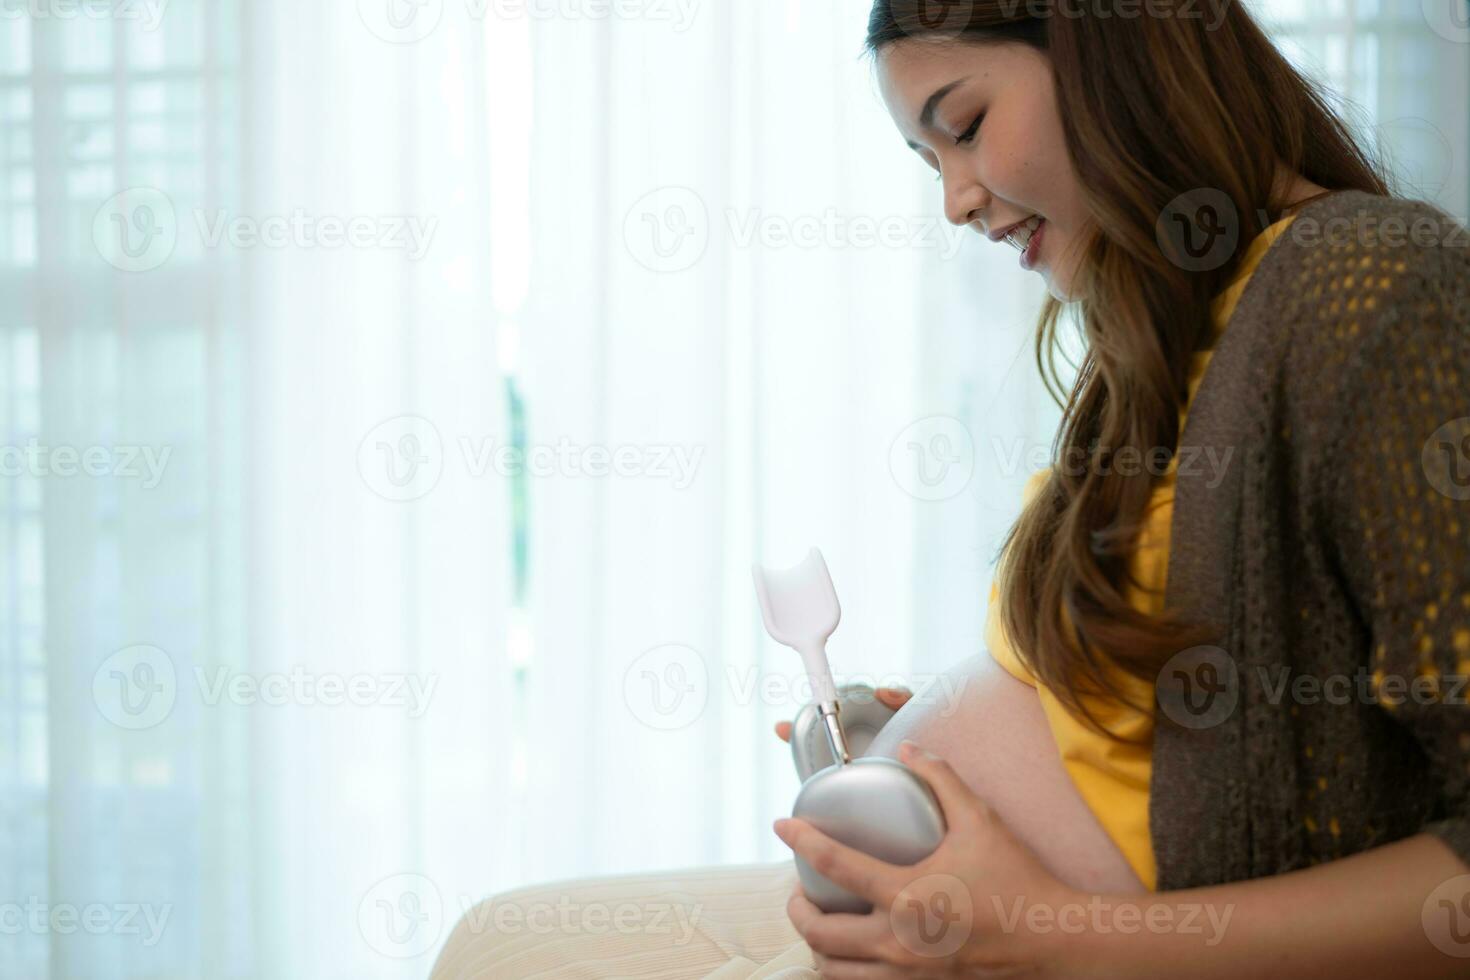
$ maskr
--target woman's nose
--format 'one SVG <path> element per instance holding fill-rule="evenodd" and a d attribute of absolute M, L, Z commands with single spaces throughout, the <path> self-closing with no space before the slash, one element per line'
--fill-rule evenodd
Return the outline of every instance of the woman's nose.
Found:
<path fill-rule="evenodd" d="M 961 177 L 952 180 L 947 175 L 944 179 L 945 189 L 945 199 L 944 208 L 947 219 L 956 226 L 968 225 L 989 202 L 990 196 L 978 182 Z"/>

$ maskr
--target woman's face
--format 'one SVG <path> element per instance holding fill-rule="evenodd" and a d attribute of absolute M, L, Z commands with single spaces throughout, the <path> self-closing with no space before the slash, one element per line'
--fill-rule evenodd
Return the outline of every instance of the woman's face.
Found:
<path fill-rule="evenodd" d="M 1088 223 L 1086 209 L 1066 149 L 1047 54 L 1022 43 L 981 44 L 913 39 L 888 44 L 876 59 L 883 100 L 904 139 L 942 179 L 945 215 L 956 225 L 969 225 L 987 237 L 998 238 L 1010 231 L 1004 246 L 1035 260 L 1031 267 L 1043 276 L 1052 295 L 1064 301 L 1078 298 L 1073 291 Z M 1020 245 L 1027 240 L 1027 224 L 1035 226 L 1040 221 L 1035 249 L 1022 253 Z"/>

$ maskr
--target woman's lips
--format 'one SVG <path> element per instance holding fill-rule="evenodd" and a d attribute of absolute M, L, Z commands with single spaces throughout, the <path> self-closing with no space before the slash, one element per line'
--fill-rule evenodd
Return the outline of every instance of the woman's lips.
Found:
<path fill-rule="evenodd" d="M 1029 239 L 1021 250 L 1020 263 L 1022 268 L 1028 271 L 1034 268 L 1039 255 L 1040 245 L 1045 231 L 1046 223 L 1044 219 L 1038 219 L 1036 226 L 1031 232 Z"/>
<path fill-rule="evenodd" d="M 1024 252 L 1031 238 L 1044 219 L 1038 214 L 1034 214 L 1023 221 L 1009 227 L 1002 235 L 994 236 L 992 240 L 1003 240 L 1015 247 L 1019 251 Z"/>

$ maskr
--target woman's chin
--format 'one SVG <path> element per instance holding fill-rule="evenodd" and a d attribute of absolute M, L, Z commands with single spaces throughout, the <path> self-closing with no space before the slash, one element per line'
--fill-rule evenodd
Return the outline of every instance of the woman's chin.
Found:
<path fill-rule="evenodd" d="M 1074 302 L 1081 298 L 1074 288 L 1076 278 L 1067 271 L 1059 274 L 1047 267 L 1043 267 L 1040 271 L 1044 279 L 1048 293 L 1059 302 L 1064 303 Z"/>

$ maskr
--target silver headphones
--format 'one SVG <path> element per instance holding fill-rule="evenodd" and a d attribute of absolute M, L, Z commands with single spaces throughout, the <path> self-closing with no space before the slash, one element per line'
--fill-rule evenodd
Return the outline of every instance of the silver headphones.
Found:
<path fill-rule="evenodd" d="M 801 653 L 816 696 L 794 718 L 791 739 L 793 759 L 803 784 L 791 812 L 839 842 L 891 864 L 913 865 L 935 851 L 947 829 L 940 804 L 925 780 L 898 761 L 880 756 L 853 757 L 866 749 L 895 712 L 877 700 L 873 689 L 864 685 L 834 686 L 825 652 L 825 642 L 840 621 L 840 608 L 824 559 L 814 547 L 803 562 L 789 569 L 774 570 L 753 565 L 753 575 L 765 625 L 773 638 Z M 825 912 L 870 912 L 871 903 L 815 872 L 800 855 L 794 857 L 805 896 Z"/>
<path fill-rule="evenodd" d="M 861 683 L 848 683 L 837 688 L 841 724 L 851 754 L 855 757 L 864 757 L 879 732 L 897 712 L 877 698 L 873 688 Z M 798 777 L 803 783 L 818 771 L 837 763 L 825 727 L 821 720 L 817 703 L 813 701 L 805 705 L 793 719 L 790 746 Z"/>

